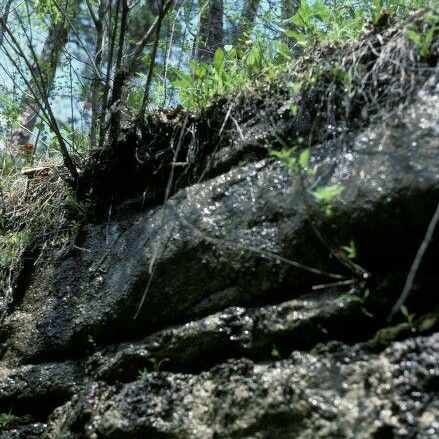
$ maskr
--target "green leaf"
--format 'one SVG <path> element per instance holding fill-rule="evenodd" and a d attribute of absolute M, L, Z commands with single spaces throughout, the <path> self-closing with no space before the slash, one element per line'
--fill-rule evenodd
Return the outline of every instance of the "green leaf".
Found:
<path fill-rule="evenodd" d="M 374 314 L 373 314 L 367 310 L 367 309 L 363 307 L 362 310 L 363 314 L 370 318 L 373 318 L 374 316 Z"/>
<path fill-rule="evenodd" d="M 271 354 L 273 358 L 280 358 L 280 354 L 278 350 L 274 344 L 272 348 Z"/>
<path fill-rule="evenodd" d="M 296 31 L 284 30 L 283 32 L 285 36 L 294 40 L 299 44 L 302 45 L 306 44 L 308 40 L 307 36 L 304 34 Z"/>
<path fill-rule="evenodd" d="M 295 168 L 297 164 L 297 160 L 295 156 L 294 157 L 295 152 L 295 148 L 285 148 L 279 151 L 272 151 L 271 154 L 272 155 L 277 158 L 285 165 L 291 170 L 295 169 Z"/>
<path fill-rule="evenodd" d="M 311 21 L 313 17 L 313 12 L 311 8 L 305 0 L 302 0 L 299 8 L 294 16 L 287 20 L 290 22 L 296 25 L 297 26 L 301 26 L 306 27 L 312 24 Z"/>
<path fill-rule="evenodd" d="M 298 94 L 300 91 L 302 87 L 302 82 L 300 81 L 290 82 L 290 87 L 292 91 L 294 94 Z"/>
<path fill-rule="evenodd" d="M 313 6 L 313 15 L 318 18 L 322 21 L 329 21 L 331 16 L 330 10 L 328 8 L 325 4 L 320 2 L 316 2 Z"/>
<path fill-rule="evenodd" d="M 300 107 L 296 104 L 291 104 L 289 108 L 289 111 L 292 116 L 297 116 L 299 108 Z"/>
<path fill-rule="evenodd" d="M 353 302 L 363 303 L 363 299 L 357 295 L 351 294 L 345 296 L 348 301 Z"/>
<path fill-rule="evenodd" d="M 355 259 L 357 255 L 357 253 L 354 241 L 352 239 L 349 246 L 342 246 L 342 248 L 346 253 L 347 258 L 351 259 Z"/>
<path fill-rule="evenodd" d="M 190 82 L 191 80 L 191 75 L 187 73 L 180 70 L 176 70 L 173 72 L 178 79 L 183 81 L 187 81 Z"/>
<path fill-rule="evenodd" d="M 408 30 L 407 33 L 407 35 L 411 41 L 415 43 L 418 46 L 422 45 L 421 44 L 421 35 L 418 33 L 412 30 Z"/>
<path fill-rule="evenodd" d="M 405 316 L 408 320 L 408 318 L 410 314 L 406 306 L 405 305 L 401 305 L 400 310 L 404 317 Z"/>
<path fill-rule="evenodd" d="M 293 158 L 294 158 L 294 148 L 285 148 L 279 151 L 272 151 L 271 154 L 272 155 L 283 161 L 290 160 Z"/>
<path fill-rule="evenodd" d="M 247 67 L 251 70 L 255 67 L 259 65 L 261 65 L 263 55 L 261 47 L 258 45 L 254 45 L 250 50 L 247 55 L 246 62 Z"/>
<path fill-rule="evenodd" d="M 312 192 L 313 196 L 319 201 L 322 201 L 328 203 L 332 202 L 335 198 L 341 194 L 344 189 L 341 185 L 335 184 L 337 185 L 333 185 L 325 186 L 321 187 Z"/>
<path fill-rule="evenodd" d="M 310 158 L 310 152 L 309 148 L 306 148 L 300 153 L 298 162 L 302 169 L 306 170 L 308 167 L 309 162 Z"/>
<path fill-rule="evenodd" d="M 217 72 L 221 72 L 223 70 L 224 66 L 224 53 L 223 49 L 219 48 L 217 49 L 216 50 L 214 56 L 214 65 Z"/>
<path fill-rule="evenodd" d="M 254 53 L 252 52 L 250 52 L 247 57 L 246 59 L 246 63 L 247 67 L 252 68 L 256 63 L 256 57 Z"/>
<path fill-rule="evenodd" d="M 279 55 L 280 55 L 287 61 L 291 60 L 293 55 L 292 54 L 290 49 L 287 44 L 286 44 L 282 42 L 276 41 L 274 44 L 276 51 Z"/>

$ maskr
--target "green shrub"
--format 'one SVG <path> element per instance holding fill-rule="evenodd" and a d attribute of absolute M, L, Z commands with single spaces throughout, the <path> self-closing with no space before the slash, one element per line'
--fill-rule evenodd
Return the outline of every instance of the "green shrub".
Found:
<path fill-rule="evenodd" d="M 292 59 L 292 54 L 286 44 L 279 42 L 272 44 L 266 44 L 260 41 L 247 44 L 244 48 L 228 46 L 216 50 L 212 64 L 193 61 L 189 64 L 189 71 L 173 69 L 171 75 L 173 79 L 172 83 L 179 93 L 179 101 L 183 106 L 193 109 L 206 107 L 217 96 L 226 94 L 245 87 L 263 75 L 275 75 L 278 68 Z"/>

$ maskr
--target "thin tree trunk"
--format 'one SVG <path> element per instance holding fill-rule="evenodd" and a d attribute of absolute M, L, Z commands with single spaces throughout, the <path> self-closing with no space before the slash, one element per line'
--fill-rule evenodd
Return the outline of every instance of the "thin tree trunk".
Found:
<path fill-rule="evenodd" d="M 122 62 L 125 46 L 125 39 L 127 31 L 127 23 L 129 11 L 129 0 L 120 0 L 121 13 L 118 44 L 118 48 L 115 67 L 115 74 L 112 91 L 112 94 L 110 102 L 110 119 L 109 138 L 112 145 L 116 145 L 120 130 L 120 124 L 121 120 L 120 109 L 123 92 L 123 88 L 127 77 L 127 70 Z"/>
<path fill-rule="evenodd" d="M 250 34 L 254 26 L 255 22 L 256 15 L 260 5 L 261 0 L 245 0 L 242 12 L 240 21 L 234 32 L 233 37 L 233 44 L 237 44 L 241 40 L 245 34 Z"/>
<path fill-rule="evenodd" d="M 96 30 L 96 42 L 94 58 L 95 66 L 97 71 L 94 72 L 92 83 L 91 110 L 92 112 L 90 134 L 90 148 L 93 149 L 97 146 L 98 140 L 98 135 L 100 123 L 102 123 L 101 116 L 100 106 L 103 93 L 103 86 L 102 81 L 98 74 L 101 70 L 103 59 L 105 32 L 104 22 L 105 18 L 106 4 L 106 0 L 99 0 L 98 16 L 94 17 Z"/>
<path fill-rule="evenodd" d="M 156 33 L 150 61 L 147 79 L 145 87 L 141 108 L 138 115 L 138 120 L 143 121 L 147 105 L 149 101 L 150 89 L 152 81 L 156 59 L 159 41 L 160 41 L 160 34 L 163 21 L 165 15 L 162 10 L 159 13 L 157 25 L 156 29 Z"/>
<path fill-rule="evenodd" d="M 223 20 L 223 0 L 207 0 L 207 4 L 203 4 L 200 19 L 198 49 L 198 61 L 208 62 L 211 61 L 217 48 L 222 47 L 224 39 Z"/>
<path fill-rule="evenodd" d="M 55 77 L 62 51 L 68 40 L 68 26 L 65 20 L 58 22 L 53 22 L 49 30 L 40 55 L 37 61 L 34 62 L 32 68 L 32 77 L 29 83 L 28 89 L 23 98 L 22 103 L 23 110 L 19 119 L 18 128 L 14 129 L 12 136 L 12 145 L 16 147 L 30 143 L 31 134 L 35 127 L 38 116 L 38 112 L 31 96 L 40 94 L 38 90 L 41 89 L 45 90 L 45 94 L 49 96 Z M 38 80 L 39 86 L 36 83 Z"/>
<path fill-rule="evenodd" d="M 124 63 L 122 61 L 123 47 L 125 43 L 125 38 L 127 31 L 127 20 L 129 8 L 128 5 L 128 0 L 122 0 L 122 12 L 120 21 L 119 42 L 119 50 L 115 66 L 115 72 L 111 94 L 108 105 L 108 110 L 110 114 L 109 119 L 109 132 L 108 137 L 110 144 L 116 144 L 120 130 L 121 117 L 120 113 L 120 109 L 123 96 L 124 88 L 128 79 L 131 78 L 135 65 L 152 36 L 157 33 L 157 31 L 161 25 L 161 21 L 166 15 L 173 4 L 174 0 L 167 0 L 162 7 L 161 13 L 154 21 L 148 30 L 136 46 L 129 56 L 125 57 Z"/>

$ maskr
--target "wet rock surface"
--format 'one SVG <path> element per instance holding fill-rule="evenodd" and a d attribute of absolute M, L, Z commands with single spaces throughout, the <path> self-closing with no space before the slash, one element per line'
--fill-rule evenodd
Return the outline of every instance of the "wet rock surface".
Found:
<path fill-rule="evenodd" d="M 92 341 L 105 344 L 112 339 L 139 336 L 173 323 L 188 321 L 232 305 L 246 305 L 300 295 L 312 283 L 325 283 L 352 275 L 343 263 L 338 263 L 314 229 L 318 228 L 326 241 L 336 248 L 354 241 L 358 248 L 358 263 L 376 274 L 408 267 L 434 210 L 439 192 L 439 168 L 437 112 L 437 97 L 423 93 L 396 126 L 375 127 L 354 136 L 350 150 L 337 148 L 336 142 L 316 147 L 312 162 L 319 169 L 309 187 L 335 185 L 343 187 L 342 195 L 333 204 L 331 218 L 326 215 L 323 207 L 310 202 L 299 178 L 273 159 L 267 159 L 238 168 L 205 183 L 195 185 L 181 191 L 159 208 L 85 227 L 77 246 L 63 256 L 34 282 L 19 308 L 4 320 L 8 335 L 5 358 L 50 359 L 89 349 Z M 138 316 L 134 317 L 145 291 L 147 299 Z M 418 130 L 419 121 L 425 121 L 425 129 Z M 432 256 L 437 253 L 437 247 L 432 246 Z M 335 279 L 325 273 L 336 273 Z"/>
<path fill-rule="evenodd" d="M 295 349 L 309 348 L 326 339 L 351 339 L 352 334 L 343 334 L 340 328 L 350 325 L 360 328 L 364 324 L 364 332 L 371 331 L 371 318 L 365 314 L 363 308 L 348 295 L 318 293 L 306 295 L 295 300 L 285 302 L 279 305 L 250 309 L 239 307 L 230 308 L 220 313 L 179 326 L 161 331 L 138 343 L 122 344 L 101 351 L 90 358 L 87 369 L 95 379 L 112 382 L 136 379 L 142 370 L 162 370 L 198 372 L 228 359 L 245 357 L 263 360 L 272 359 L 273 349 L 285 355 Z M 361 337 L 359 329 L 354 337 Z"/>
<path fill-rule="evenodd" d="M 239 438 L 392 437 L 437 437 L 439 429 L 437 387 L 439 376 L 439 339 L 437 334 L 429 337 L 420 337 L 393 344 L 379 355 L 363 353 L 360 345 L 355 348 L 340 345 L 333 353 L 307 353 L 295 351 L 288 359 L 258 365 L 249 360 L 234 360 L 197 375 L 151 372 L 140 380 L 119 386 L 111 386 L 95 383 L 88 386 L 58 411 L 49 424 L 45 437 L 51 438 L 108 437 Z"/>
<path fill-rule="evenodd" d="M 85 223 L 73 244 L 58 254 L 31 278 L 29 288 L 2 315 L 0 326 L 0 438 L 273 438 L 434 438 L 439 436 L 439 303 L 437 299 L 439 244 L 437 233 L 432 237 L 407 302 L 407 312 L 387 323 L 388 313 L 401 292 L 409 270 L 439 200 L 439 98 L 437 70 L 429 65 L 412 77 L 411 88 L 389 98 L 385 106 L 366 119 L 367 108 L 340 131 L 328 122 L 324 124 L 311 103 L 318 99 L 318 92 L 308 95 L 297 117 L 287 120 L 282 109 L 292 103 L 275 95 L 276 105 L 266 106 L 257 117 L 260 102 L 255 103 L 251 114 L 238 120 L 241 133 L 228 131 L 223 143 L 209 145 L 199 167 L 180 179 L 171 197 L 163 202 L 121 197 L 141 189 L 147 193 L 155 188 L 130 181 L 117 195 L 115 204 L 96 220 Z M 310 159 L 302 168 L 289 169 L 269 153 L 272 144 L 307 132 L 314 117 L 319 119 L 318 129 L 325 132 L 309 147 Z M 381 44 L 383 54 L 397 49 L 399 40 L 390 31 Z M 334 187 L 340 194 L 329 202 L 316 198 L 316 191 Z M 145 138 L 140 152 L 150 156 L 160 139 Z M 214 121 L 210 135 L 199 133 L 201 141 L 214 140 L 224 121 Z M 123 162 L 117 151 L 111 156 L 116 168 L 132 171 L 133 163 Z M 168 134 L 183 123 L 179 112 L 160 132 Z M 378 57 L 372 67 L 383 74 L 385 61 Z M 151 181 L 159 181 L 168 171 L 160 167 Z M 183 124 L 196 124 L 192 115 Z"/>
<path fill-rule="evenodd" d="M 38 412 L 47 415 L 58 403 L 77 391 L 80 380 L 79 366 L 72 362 L 56 363 L 36 365 L 26 365 L 10 369 L 4 368 L 0 368 L 0 406 L 2 410 L 24 413 Z"/>

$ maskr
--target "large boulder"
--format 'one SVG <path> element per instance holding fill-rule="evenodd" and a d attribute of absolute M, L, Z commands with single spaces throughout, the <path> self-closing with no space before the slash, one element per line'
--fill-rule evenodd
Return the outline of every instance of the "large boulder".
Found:
<path fill-rule="evenodd" d="M 231 305 L 243 305 L 300 295 L 308 285 L 329 282 L 332 272 L 346 279 L 359 274 L 330 258 L 333 250 L 354 241 L 358 251 L 358 264 L 373 275 L 393 271 L 406 272 L 436 207 L 439 192 L 438 113 L 437 84 L 429 83 L 420 91 L 417 98 L 398 119 L 385 119 L 371 127 L 352 135 L 349 147 L 338 145 L 336 140 L 312 148 L 311 165 L 318 169 L 305 188 L 300 172 L 291 172 L 275 159 L 267 159 L 236 168 L 216 178 L 181 190 L 160 207 L 149 211 L 109 218 L 101 224 L 87 225 L 71 251 L 57 259 L 32 285 L 18 308 L 5 320 L 8 335 L 6 358 L 25 359 L 47 358 L 75 350 L 86 350 L 92 341 L 98 344 L 148 333 L 157 328 L 209 314 Z M 329 218 L 308 193 L 310 188 L 339 185 L 343 190 L 339 198 L 332 203 L 332 214 Z M 145 300 L 135 319 L 142 296 Z M 433 242 L 432 253 L 437 255 L 437 246 Z"/>
<path fill-rule="evenodd" d="M 439 245 L 437 230 L 422 244 L 439 201 L 439 92 L 437 66 L 439 45 L 435 36 L 428 59 L 421 58 L 415 45 L 407 39 L 407 27 L 372 28 L 371 32 L 340 54 L 326 48 L 327 59 L 322 67 L 305 57 L 279 79 L 280 86 L 265 85 L 251 96 L 221 100 L 198 116 L 178 110 L 149 117 L 149 127 L 137 127 L 116 145 L 102 150 L 83 177 L 80 195 L 89 197 L 88 215 L 73 242 L 34 268 L 29 256 L 20 289 L 11 289 L 0 307 L 0 438 L 206 438 L 438 438 L 439 310 L 437 297 Z M 426 249 L 401 312 L 388 319 L 419 249 Z M 169 171 L 174 164 L 168 137 L 182 132 L 181 156 L 190 166 L 179 161 L 170 180 Z M 299 71 L 308 82 L 300 93 L 290 91 Z M 412 18 L 409 27 L 431 25 L 420 13 Z M 297 161 L 286 166 L 291 150 L 278 152 L 293 145 Z M 346 77 L 335 65 L 352 73 L 352 83 Z M 318 78 L 307 77 L 310 70 L 317 71 Z"/>

